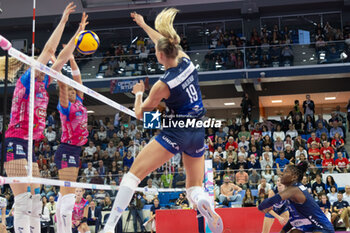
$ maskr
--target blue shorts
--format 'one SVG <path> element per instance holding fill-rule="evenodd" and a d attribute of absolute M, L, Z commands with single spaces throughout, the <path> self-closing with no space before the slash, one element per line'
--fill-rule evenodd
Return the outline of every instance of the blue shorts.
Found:
<path fill-rule="evenodd" d="M 273 210 L 277 213 L 276 214 L 280 215 L 286 212 L 287 211 L 289 210 L 286 208 L 281 209 L 280 211 L 276 211 L 275 209 Z M 267 214 L 266 212 L 265 217 L 270 218 L 275 218 L 275 217 L 268 213 Z"/>
<path fill-rule="evenodd" d="M 174 154 L 181 153 L 183 152 L 187 154 L 192 157 L 201 157 L 204 153 L 205 149 L 204 144 L 205 136 L 205 132 L 204 128 L 173 128 L 171 129 L 162 130 L 160 134 L 155 137 L 155 140 L 161 144 L 165 149 Z"/>
<path fill-rule="evenodd" d="M 54 160 L 58 170 L 69 167 L 79 167 L 80 159 L 81 148 L 80 146 L 70 145 L 65 143 L 61 143 L 63 144 L 60 144 L 55 154 L 55 156 Z"/>
<path fill-rule="evenodd" d="M 27 159 L 28 151 L 28 140 L 26 140 L 19 138 L 5 138 L 5 149 L 6 147 L 5 153 L 6 155 L 4 159 L 4 162 L 8 162 L 14 160 L 23 159 Z M 36 160 L 34 152 L 34 141 L 33 143 L 33 152 L 32 161 L 35 162 L 36 162 Z M 1 144 L 0 146 L 0 154 L 1 152 Z"/>

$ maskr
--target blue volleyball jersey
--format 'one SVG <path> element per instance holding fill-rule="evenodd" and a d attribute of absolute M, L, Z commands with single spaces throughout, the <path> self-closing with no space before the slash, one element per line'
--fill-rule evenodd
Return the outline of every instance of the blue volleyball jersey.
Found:
<path fill-rule="evenodd" d="M 296 186 L 302 191 L 306 198 L 305 203 L 301 204 L 296 203 L 288 199 L 289 204 L 288 207 L 290 215 L 289 223 L 295 228 L 303 232 L 313 232 L 318 230 L 324 232 L 334 233 L 334 228 L 330 222 L 311 195 L 310 195 L 305 186 L 299 183 L 293 185 Z"/>
<path fill-rule="evenodd" d="M 199 85 L 198 77 L 198 73 L 195 67 L 191 61 L 186 57 L 181 58 L 177 67 L 170 68 L 166 70 L 165 74 L 159 79 L 163 82 L 169 87 L 170 93 L 169 98 L 165 100 L 166 105 L 169 114 L 185 115 L 192 118 L 196 118 L 200 117 L 204 115 L 206 111 L 203 106 L 201 93 Z"/>

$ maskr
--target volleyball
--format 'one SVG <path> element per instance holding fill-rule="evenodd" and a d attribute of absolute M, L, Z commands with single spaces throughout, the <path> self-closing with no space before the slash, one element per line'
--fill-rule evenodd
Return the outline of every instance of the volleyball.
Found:
<path fill-rule="evenodd" d="M 100 44 L 100 42 L 99 38 L 95 32 L 89 30 L 85 30 L 85 31 L 80 32 L 75 39 L 76 49 L 82 54 L 86 55 L 93 54 L 98 48 Z"/>

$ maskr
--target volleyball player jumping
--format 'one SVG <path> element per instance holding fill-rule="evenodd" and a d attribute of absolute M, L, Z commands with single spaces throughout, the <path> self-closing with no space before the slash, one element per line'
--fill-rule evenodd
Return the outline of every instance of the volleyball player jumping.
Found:
<path fill-rule="evenodd" d="M 197 206 L 202 215 L 206 218 L 209 228 L 215 233 L 223 232 L 223 223 L 219 215 L 215 213 L 214 209 L 210 203 L 209 199 L 205 194 L 202 186 L 204 175 L 204 141 L 205 133 L 204 128 L 171 128 L 162 130 L 160 134 L 146 146 L 142 150 L 138 155 L 128 173 L 124 176 L 114 203 L 111 214 L 104 229 L 104 233 L 112 233 L 122 213 L 128 205 L 132 197 L 135 190 L 142 179 L 147 175 L 170 159 L 177 153 L 182 153 L 183 157 L 183 161 L 186 171 L 186 186 L 187 196 L 192 203 Z M 205 110 L 203 106 L 197 71 L 187 54 L 182 51 L 179 45 L 180 39 L 173 27 L 173 22 L 178 10 L 173 8 L 163 10 L 156 18 L 155 23 L 156 31 L 146 24 L 142 16 L 136 13 L 130 13 L 133 20 L 145 31 L 155 44 L 157 61 L 165 67 L 165 74 L 154 85 L 150 91 L 149 96 L 143 101 L 144 84 L 142 81 L 133 87 L 133 92 L 135 95 L 135 112 L 138 119 L 143 118 L 143 112 L 155 109 L 164 98 L 167 106 L 171 113 L 185 115 L 190 118 L 200 119 L 205 114 Z"/>
<path fill-rule="evenodd" d="M 87 125 L 87 109 L 83 105 L 83 99 L 84 95 L 81 91 L 77 91 L 73 88 L 61 82 L 58 82 L 59 88 L 59 99 L 58 108 L 60 115 L 62 130 L 61 142 L 55 154 L 55 163 L 59 171 L 59 179 L 69 181 L 76 181 L 78 175 L 80 159 L 81 148 L 87 141 L 88 134 Z M 57 215 L 57 231 L 61 233 L 72 233 L 72 213 L 75 202 L 75 188 L 69 187 L 61 187 L 58 196 L 56 217 Z M 72 53 L 69 59 L 73 78 L 77 82 L 82 84 L 81 73 Z"/>

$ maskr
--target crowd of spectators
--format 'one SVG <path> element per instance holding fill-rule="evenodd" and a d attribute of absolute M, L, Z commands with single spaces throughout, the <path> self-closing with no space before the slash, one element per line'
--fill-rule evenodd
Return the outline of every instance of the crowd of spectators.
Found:
<path fill-rule="evenodd" d="M 222 206 L 230 206 L 233 202 L 244 206 L 255 205 L 265 198 L 270 190 L 274 188 L 278 177 L 288 164 L 297 164 L 303 161 L 308 161 L 309 169 L 303 181 L 317 201 L 323 195 L 331 195 L 334 201 L 338 190 L 337 184 L 328 176 L 326 184 L 321 181 L 321 174 L 347 173 L 350 168 L 347 151 L 345 150 L 346 132 L 345 126 L 346 114 L 340 111 L 339 105 L 331 114 L 331 118 L 327 122 L 322 115 L 315 116 L 315 104 L 309 94 L 299 107 L 299 101 L 295 101 L 295 105 L 286 117 L 281 116 L 280 121 L 264 119 L 260 122 L 248 121 L 244 118 L 225 121 L 220 129 L 207 128 L 205 143 L 206 144 L 205 157 L 213 161 L 214 188 L 216 201 Z M 79 177 L 79 182 L 98 184 L 119 185 L 123 176 L 129 169 L 141 149 L 158 134 L 159 130 L 145 130 L 140 123 L 121 113 L 117 113 L 114 118 L 96 119 L 91 115 L 88 119 L 89 140 L 82 150 Z M 170 203 L 163 203 L 159 196 L 158 188 L 185 188 L 186 174 L 183 167 L 181 154 L 176 154 L 171 160 L 149 175 L 140 183 L 140 187 L 144 187 L 144 191 L 139 193 L 130 207 L 140 211 L 145 205 L 152 205 L 155 200 L 161 201 L 160 206 L 164 207 L 179 206 L 176 208 L 188 208 L 189 204 L 183 193 L 179 200 L 174 200 Z M 52 111 L 47 118 L 47 126 L 44 133 L 45 137 L 42 141 L 35 143 L 34 155 L 40 168 L 41 176 L 45 178 L 58 179 L 57 168 L 53 158 L 59 144 L 62 131 L 57 113 Z M 86 190 L 85 196 L 92 201 L 92 208 L 98 208 L 102 211 L 110 210 L 116 194 L 116 190 Z M 41 194 L 51 203 L 57 196 L 59 188 L 53 185 L 42 185 Z M 12 208 L 13 198 L 9 186 L 3 186 L 3 193 L 9 201 L 9 208 Z M 131 213 L 135 219 L 142 218 L 139 211 Z"/>
<path fill-rule="evenodd" d="M 241 35 L 237 35 L 234 30 L 229 29 L 225 31 L 218 26 L 209 33 L 210 41 L 209 50 L 200 62 L 200 70 L 214 70 L 252 68 L 276 67 L 281 66 L 290 66 L 294 65 L 294 53 L 292 43 L 298 43 L 298 30 L 290 29 L 286 26 L 280 28 L 276 24 L 271 27 L 266 26 L 259 30 L 254 28 L 249 36 L 245 37 Z M 154 45 L 150 39 L 140 36 L 133 45 L 128 45 L 118 44 L 112 43 L 109 48 L 104 54 L 104 58 L 99 66 L 98 73 L 103 74 L 105 77 L 129 75 L 143 75 L 161 73 L 163 68 L 156 61 Z M 319 22 L 313 31 L 310 32 L 310 40 L 315 43 L 310 46 L 316 48 L 316 57 L 312 58 L 319 63 L 334 63 L 349 59 L 341 56 L 342 51 L 349 55 L 350 37 L 350 26 L 344 26 L 343 30 L 339 28 L 334 28 L 327 22 L 323 27 Z M 186 51 L 190 51 L 191 42 L 183 35 L 181 35 L 181 46 Z"/>

